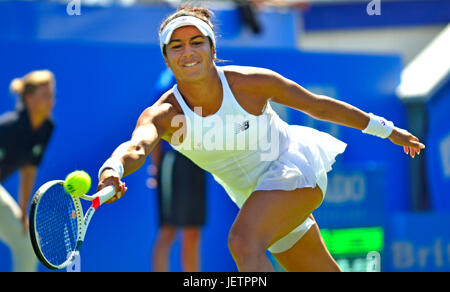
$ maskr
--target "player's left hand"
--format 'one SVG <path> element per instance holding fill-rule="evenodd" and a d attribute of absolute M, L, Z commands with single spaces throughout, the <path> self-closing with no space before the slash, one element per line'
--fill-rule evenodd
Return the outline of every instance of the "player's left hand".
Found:
<path fill-rule="evenodd" d="M 395 127 L 391 134 L 388 138 L 389 138 L 391 142 L 397 145 L 403 146 L 403 151 L 404 149 L 405 154 L 409 154 L 412 158 L 414 158 L 416 154 L 420 154 L 420 151 L 425 148 L 425 145 L 420 142 L 418 138 L 413 135 L 406 130 L 396 127 Z"/>

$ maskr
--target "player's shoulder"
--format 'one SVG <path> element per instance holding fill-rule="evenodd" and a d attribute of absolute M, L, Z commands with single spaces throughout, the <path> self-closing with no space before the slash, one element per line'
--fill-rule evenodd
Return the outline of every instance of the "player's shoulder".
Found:
<path fill-rule="evenodd" d="M 219 67 L 227 74 L 244 77 L 259 77 L 275 75 L 277 74 L 276 72 L 270 69 L 261 67 L 245 66 L 231 65 L 227 65 L 229 66 L 225 66 Z"/>
<path fill-rule="evenodd" d="M 159 120 L 170 119 L 174 116 L 178 114 L 182 114 L 182 110 L 175 97 L 171 88 L 163 94 L 161 96 L 153 105 L 149 107 L 144 110 L 143 115 L 154 120 Z"/>
<path fill-rule="evenodd" d="M 15 111 L 6 112 L 0 115 L 0 134 L 4 137 L 0 139 L 5 139 L 4 135 L 8 133 L 11 134 L 17 133 L 17 132 L 22 130 L 23 127 L 24 129 L 24 124 L 25 123 L 21 122 L 20 114 L 17 110 Z"/>
<path fill-rule="evenodd" d="M 19 118 L 19 113 L 16 111 L 8 111 L 10 112 L 6 112 L 0 115 L 0 126 L 6 125 L 10 125 L 18 122 Z"/>
<path fill-rule="evenodd" d="M 237 66 L 234 65 L 230 66 L 225 66 L 221 67 L 224 72 L 231 87 L 240 90 L 255 88 L 262 88 L 266 85 L 270 86 L 278 79 L 280 75 L 276 72 L 267 68 L 246 66 Z"/>

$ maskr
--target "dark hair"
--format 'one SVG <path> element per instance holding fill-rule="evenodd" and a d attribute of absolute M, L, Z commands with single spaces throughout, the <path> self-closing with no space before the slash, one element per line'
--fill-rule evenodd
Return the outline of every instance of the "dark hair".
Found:
<path fill-rule="evenodd" d="M 162 23 L 160 27 L 159 33 L 161 33 L 167 24 L 173 20 L 179 17 L 186 16 L 192 16 L 197 18 L 203 21 L 209 25 L 214 31 L 214 26 L 211 21 L 215 14 L 210 10 L 206 8 L 202 7 L 194 6 L 190 3 L 184 3 L 186 4 L 181 4 L 178 8 L 176 12 L 167 17 Z M 162 50 L 165 57 L 166 55 L 166 47 L 165 44 Z M 211 47 L 213 47 L 213 41 L 208 37 Z"/>
<path fill-rule="evenodd" d="M 214 31 L 214 26 L 210 20 L 214 17 L 214 13 L 210 10 L 206 8 L 202 7 L 192 6 L 192 4 L 188 3 L 186 4 L 182 4 L 178 7 L 177 11 L 166 18 L 162 23 L 160 27 L 159 33 L 161 33 L 165 26 L 171 21 L 176 18 L 184 16 L 192 16 L 200 19 L 207 23 Z"/>

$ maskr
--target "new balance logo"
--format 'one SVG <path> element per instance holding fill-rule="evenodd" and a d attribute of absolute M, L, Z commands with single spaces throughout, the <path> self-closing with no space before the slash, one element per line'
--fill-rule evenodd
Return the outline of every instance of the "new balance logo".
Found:
<path fill-rule="evenodd" d="M 247 120 L 246 122 L 245 120 L 242 124 L 238 124 L 235 132 L 237 135 L 239 132 L 243 132 L 247 130 L 248 128 L 249 130 L 249 121 Z"/>

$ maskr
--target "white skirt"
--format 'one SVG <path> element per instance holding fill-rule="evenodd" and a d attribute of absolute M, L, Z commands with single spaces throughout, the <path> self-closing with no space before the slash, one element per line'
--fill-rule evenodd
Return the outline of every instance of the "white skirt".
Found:
<path fill-rule="evenodd" d="M 295 125 L 289 125 L 287 129 L 289 140 L 289 145 L 285 151 L 281 153 L 278 159 L 272 162 L 267 170 L 260 176 L 255 191 L 262 190 L 294 190 L 300 188 L 311 187 L 315 187 L 320 177 L 321 177 L 332 169 L 336 156 L 344 152 L 347 144 L 326 133 L 311 128 Z M 325 194 L 326 190 L 322 190 Z"/>

